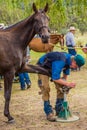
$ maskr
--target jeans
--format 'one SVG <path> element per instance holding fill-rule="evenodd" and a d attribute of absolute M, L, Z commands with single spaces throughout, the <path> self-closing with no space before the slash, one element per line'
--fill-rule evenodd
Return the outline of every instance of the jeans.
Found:
<path fill-rule="evenodd" d="M 24 89 L 27 83 L 27 86 L 30 82 L 31 83 L 28 73 L 24 72 L 25 73 L 20 73 L 19 75 L 19 79 L 21 87 L 21 89 Z"/>
<path fill-rule="evenodd" d="M 74 56 L 76 55 L 76 51 L 73 47 L 72 45 L 68 45 L 67 47 L 71 47 L 72 48 L 68 48 L 68 53 Z"/>

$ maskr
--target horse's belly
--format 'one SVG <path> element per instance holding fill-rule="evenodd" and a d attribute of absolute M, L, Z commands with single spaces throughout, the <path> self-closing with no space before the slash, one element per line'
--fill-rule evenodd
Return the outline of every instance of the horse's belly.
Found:
<path fill-rule="evenodd" d="M 30 43 L 29 45 L 30 49 L 31 49 L 37 52 L 46 52 L 51 50 L 52 46 L 51 45 L 42 43 L 42 42 L 40 38 L 34 38 Z"/>

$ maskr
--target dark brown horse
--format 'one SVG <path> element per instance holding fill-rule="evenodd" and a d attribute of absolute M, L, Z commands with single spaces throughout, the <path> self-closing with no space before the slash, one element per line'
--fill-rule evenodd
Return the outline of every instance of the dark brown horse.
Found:
<path fill-rule="evenodd" d="M 41 38 L 43 43 L 48 43 L 49 39 L 49 33 L 48 24 L 49 20 L 47 16 L 46 17 L 46 13 L 48 9 L 48 4 L 46 4 L 45 8 L 42 10 L 37 10 L 37 9 L 34 3 L 33 6 L 34 14 L 31 16 L 13 25 L 8 27 L 5 29 L 0 30 L 0 75 L 3 75 L 4 77 L 4 95 L 5 99 L 4 114 L 8 119 L 9 122 L 13 122 L 14 120 L 14 118 L 10 115 L 9 106 L 11 94 L 12 86 L 12 82 L 15 75 L 15 74 L 23 72 L 38 73 L 47 74 L 48 76 L 48 72 L 45 70 L 36 66 L 31 65 L 27 66 L 25 63 L 25 59 L 26 51 L 27 46 L 34 36 L 35 34 L 39 34 Z"/>
<path fill-rule="evenodd" d="M 54 46 L 58 43 L 60 43 L 60 46 L 62 50 L 64 46 L 64 35 L 62 34 L 50 34 L 50 38 L 49 42 L 51 43 L 47 44 L 43 44 L 41 40 L 41 38 L 36 37 L 32 39 L 32 40 L 29 44 L 29 48 L 34 51 L 39 52 L 47 52 L 45 53 L 53 51 Z M 39 44 L 36 44 L 37 43 Z"/>

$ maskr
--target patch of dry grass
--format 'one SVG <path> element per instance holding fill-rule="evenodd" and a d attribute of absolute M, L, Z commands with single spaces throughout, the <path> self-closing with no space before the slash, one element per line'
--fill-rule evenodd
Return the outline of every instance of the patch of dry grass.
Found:
<path fill-rule="evenodd" d="M 37 82 L 37 75 L 35 74 L 30 74 L 31 82 L 32 80 L 32 85 L 30 89 L 28 90 L 23 90 L 25 91 L 20 90 L 20 84 L 18 83 L 14 83 L 13 86 L 11 100 L 10 107 L 10 111 L 12 115 L 15 119 L 16 120 L 14 124 L 8 124 L 4 122 L 7 121 L 7 117 L 6 119 L 3 114 L 4 106 L 4 95 L 3 91 L 4 90 L 0 91 L 0 130 L 74 130 L 87 130 L 87 64 L 79 71 L 75 72 L 71 72 L 71 74 L 68 79 L 69 81 L 73 81 L 77 83 L 77 84 L 76 88 L 71 90 L 69 93 L 67 98 L 69 103 L 70 109 L 81 118 L 77 121 L 76 122 L 68 123 L 50 122 L 46 120 L 46 118 L 45 114 L 43 110 L 43 103 L 41 95 L 38 95 L 39 87 L 38 89 Z M 56 96 L 56 92 L 54 84 L 51 81 L 50 84 L 51 90 L 50 94 L 50 98 L 51 104 L 54 108 L 55 104 Z M 37 59 L 44 53 L 39 54 L 35 52 L 31 52 L 32 63 L 36 63 L 36 59 Z M 84 41 L 87 41 L 86 36 L 85 34 Z M 84 55 L 82 51 L 78 51 L 83 55 Z M 83 39 L 83 37 L 81 36 L 77 37 Z M 58 48 L 55 48 L 55 50 L 58 50 Z M 2 81 L 1 81 L 2 83 L 4 82 Z"/>
<path fill-rule="evenodd" d="M 87 128 L 87 85 L 87 78 L 86 80 L 87 74 L 87 70 L 84 68 L 80 70 L 82 71 L 75 72 L 71 72 L 71 75 L 68 80 L 71 81 L 75 81 L 77 84 L 76 88 L 71 90 L 68 96 L 68 99 L 71 110 L 80 117 L 80 120 L 76 121 L 78 122 L 67 123 L 51 122 L 47 121 L 43 110 L 43 102 L 41 96 L 42 95 L 38 95 L 39 87 L 38 89 L 37 82 L 37 75 L 35 74 L 30 74 L 32 85 L 30 89 L 29 90 L 21 91 L 19 85 L 20 87 L 19 83 L 13 84 L 13 87 L 11 100 L 10 109 L 11 113 L 15 119 L 17 121 L 13 124 L 6 124 L 4 121 L 8 120 L 4 117 L 3 113 L 4 103 L 3 91 L 0 91 L 0 130 L 49 130 L 72 130 L 72 128 L 75 130 L 86 130 Z M 53 107 L 55 106 L 56 94 L 56 92 L 55 87 L 53 83 L 50 83 L 51 91 L 50 93 L 51 97 L 50 96 L 51 103 Z"/>

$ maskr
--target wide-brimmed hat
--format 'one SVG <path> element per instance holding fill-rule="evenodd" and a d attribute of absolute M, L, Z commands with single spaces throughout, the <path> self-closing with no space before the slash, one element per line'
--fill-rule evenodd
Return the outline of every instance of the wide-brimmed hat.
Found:
<path fill-rule="evenodd" d="M 74 57 L 74 61 L 75 60 L 77 65 L 80 67 L 84 65 L 85 64 L 85 60 L 84 57 L 78 54 Z"/>
<path fill-rule="evenodd" d="M 76 30 L 74 26 L 72 26 L 68 29 L 71 31 L 75 31 Z"/>

